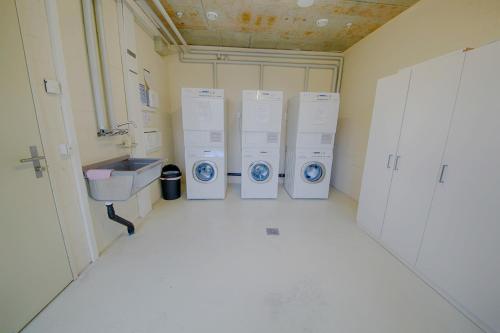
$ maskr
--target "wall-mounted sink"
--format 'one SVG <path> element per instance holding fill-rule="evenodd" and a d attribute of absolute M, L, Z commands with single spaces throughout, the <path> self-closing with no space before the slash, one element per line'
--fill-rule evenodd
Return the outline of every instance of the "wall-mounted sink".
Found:
<path fill-rule="evenodd" d="M 98 201 L 123 201 L 127 200 L 133 195 L 160 177 L 163 164 L 162 159 L 142 158 L 131 158 L 127 155 L 124 156 L 92 164 L 83 167 L 84 174 L 88 187 L 89 196 Z M 110 177 L 105 179 L 89 179 L 87 176 L 87 170 L 101 170 L 103 169 L 112 170 Z"/>

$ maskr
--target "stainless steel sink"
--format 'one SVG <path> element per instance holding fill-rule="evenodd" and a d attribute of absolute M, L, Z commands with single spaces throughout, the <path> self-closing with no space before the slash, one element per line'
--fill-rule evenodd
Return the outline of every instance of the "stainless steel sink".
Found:
<path fill-rule="evenodd" d="M 163 162 L 161 159 L 143 158 L 131 158 L 127 155 L 120 157 L 100 162 L 82 167 L 88 187 L 89 196 L 99 201 L 123 201 L 127 200 L 136 193 L 160 177 Z M 109 169 L 113 170 L 110 178 L 101 180 L 91 180 L 86 177 L 86 171 L 92 169 Z"/>

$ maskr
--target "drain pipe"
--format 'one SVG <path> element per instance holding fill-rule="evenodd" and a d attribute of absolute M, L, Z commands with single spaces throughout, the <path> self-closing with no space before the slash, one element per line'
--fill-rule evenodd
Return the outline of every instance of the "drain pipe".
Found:
<path fill-rule="evenodd" d="M 135 232 L 135 228 L 133 224 L 129 221 L 115 214 L 115 211 L 112 202 L 106 202 L 105 205 L 107 209 L 108 218 L 118 223 L 127 227 L 127 230 L 129 235 L 133 235 Z"/>

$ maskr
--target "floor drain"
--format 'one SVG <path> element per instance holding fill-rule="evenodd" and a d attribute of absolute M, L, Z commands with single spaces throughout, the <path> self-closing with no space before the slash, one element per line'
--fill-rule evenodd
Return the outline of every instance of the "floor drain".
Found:
<path fill-rule="evenodd" d="M 278 228 L 266 228 L 266 234 L 270 236 L 278 236 L 280 233 Z"/>

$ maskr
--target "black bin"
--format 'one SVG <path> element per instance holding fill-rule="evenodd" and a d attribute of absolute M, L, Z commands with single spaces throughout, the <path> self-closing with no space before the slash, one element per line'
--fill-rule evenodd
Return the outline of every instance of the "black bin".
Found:
<path fill-rule="evenodd" d="M 176 165 L 170 164 L 162 167 L 162 173 L 160 178 L 162 191 L 162 195 L 163 199 L 167 200 L 171 200 L 178 199 L 181 195 L 181 178 L 182 174 L 179 168 Z"/>

